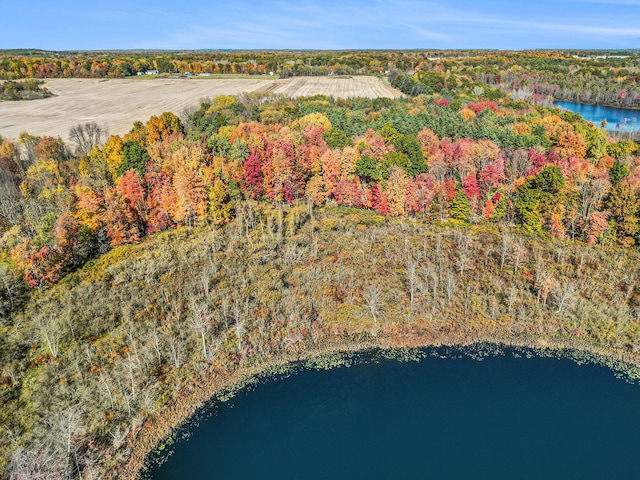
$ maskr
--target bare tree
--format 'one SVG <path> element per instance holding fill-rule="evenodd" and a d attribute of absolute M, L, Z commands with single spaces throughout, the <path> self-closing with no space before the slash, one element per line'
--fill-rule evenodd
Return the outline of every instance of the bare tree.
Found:
<path fill-rule="evenodd" d="M 415 294 L 417 286 L 417 280 L 418 280 L 416 271 L 417 269 L 417 262 L 412 258 L 410 258 L 407 263 L 406 270 L 406 275 L 407 287 L 410 299 L 410 310 L 413 314 Z"/>
<path fill-rule="evenodd" d="M 202 287 L 203 294 L 208 297 L 210 290 L 210 286 L 211 276 L 209 268 L 205 268 L 202 273 L 198 276 L 198 279 Z"/>
<path fill-rule="evenodd" d="M 95 146 L 101 147 L 108 134 L 108 128 L 99 126 L 96 122 L 88 122 L 83 124 L 79 124 L 71 128 L 69 132 L 69 136 L 73 142 L 75 142 L 77 146 L 77 153 L 79 156 L 83 156 L 90 152 Z"/>
<path fill-rule="evenodd" d="M 200 335 L 202 346 L 203 360 L 207 360 L 208 356 L 207 352 L 206 337 L 206 332 L 210 326 L 212 319 L 208 308 L 206 304 L 200 303 L 192 299 L 189 305 L 191 313 L 190 318 L 190 322 L 195 331 Z"/>
<path fill-rule="evenodd" d="M 508 313 L 511 314 L 512 312 L 513 306 L 515 302 L 517 294 L 517 290 L 515 286 L 511 285 L 509 292 L 508 307 Z"/>
<path fill-rule="evenodd" d="M 0 228 L 3 223 L 1 219 L 4 218 L 8 225 L 14 225 L 18 223 L 22 217 L 23 208 L 22 197 L 11 174 L 0 167 Z"/>
<path fill-rule="evenodd" d="M 62 334 L 62 330 L 56 319 L 52 314 L 48 316 L 39 316 L 37 320 L 37 329 L 53 357 L 57 359 L 59 352 L 59 345 Z"/>
<path fill-rule="evenodd" d="M 554 282 L 551 273 L 547 269 L 546 265 L 541 256 L 536 259 L 534 286 L 537 292 L 537 301 L 543 303 L 541 304 L 546 305 L 547 299 L 550 292 L 553 287 Z"/>
<path fill-rule="evenodd" d="M 460 273 L 460 275 L 463 279 L 465 270 L 473 264 L 473 260 L 471 256 L 465 251 L 460 251 L 456 259 L 456 265 Z"/>
<path fill-rule="evenodd" d="M 4 316 L 14 308 L 20 294 L 20 280 L 18 275 L 6 264 L 0 264 L 0 319 L 4 318 Z"/>
<path fill-rule="evenodd" d="M 527 151 L 523 149 L 514 149 L 508 148 L 504 150 L 505 162 L 504 166 L 505 170 L 505 181 L 510 184 L 523 175 L 531 166 L 531 162 Z"/>
<path fill-rule="evenodd" d="M 115 410 L 115 404 L 113 394 L 111 389 L 107 380 L 107 376 L 104 374 L 100 374 L 100 381 L 104 386 L 107 392 L 110 402 L 111 408 Z"/>
<path fill-rule="evenodd" d="M 561 313 L 565 306 L 572 301 L 576 291 L 576 288 L 572 281 L 566 279 L 559 284 L 557 298 L 558 306 L 557 313 Z"/>
<path fill-rule="evenodd" d="M 245 322 L 246 316 L 248 312 L 248 298 L 246 299 L 245 306 L 245 316 L 242 315 L 240 301 L 237 296 L 234 296 L 232 310 L 235 322 L 234 332 L 236 337 L 237 342 L 237 346 L 239 353 L 242 349 L 242 345 L 243 337 L 247 330 L 245 327 Z"/>
<path fill-rule="evenodd" d="M 513 245 L 513 250 L 512 255 L 513 253 L 514 267 L 514 273 L 517 273 L 519 269 L 522 258 L 528 253 L 527 249 L 517 240 Z"/>
<path fill-rule="evenodd" d="M 177 335 L 171 322 L 166 322 L 162 327 L 163 339 L 169 350 L 169 354 L 172 361 L 173 365 L 176 370 L 180 369 L 184 362 L 186 357 L 184 350 L 184 343 Z"/>
<path fill-rule="evenodd" d="M 450 302 L 456 290 L 456 281 L 455 276 L 451 273 L 449 272 L 446 277 L 444 282 L 444 286 L 446 293 L 448 302 L 449 301 Z"/>
<path fill-rule="evenodd" d="M 72 407 L 59 414 L 58 419 L 59 424 L 58 427 L 64 434 L 66 453 L 66 462 L 65 469 L 67 478 L 74 478 L 74 469 L 72 461 L 72 452 L 75 459 L 77 455 L 75 439 L 76 436 L 84 434 L 86 428 L 83 423 L 81 416 L 78 410 Z"/>
<path fill-rule="evenodd" d="M 378 310 L 381 306 L 381 302 L 382 292 L 377 284 L 372 283 L 366 286 L 362 294 L 363 298 L 367 305 L 375 323 L 377 323 L 377 316 Z"/>
<path fill-rule="evenodd" d="M 134 401 L 136 398 L 135 382 L 134 371 L 134 365 L 129 351 L 126 352 L 127 356 L 127 368 L 129 376 L 130 385 L 131 393 L 131 397 Z"/>
<path fill-rule="evenodd" d="M 508 253 L 511 247 L 513 240 L 510 235 L 506 234 L 502 236 L 501 250 L 500 251 L 501 255 L 500 270 L 501 272 L 503 270 L 505 261 Z"/>
<path fill-rule="evenodd" d="M 40 137 L 31 135 L 26 132 L 22 132 L 19 136 L 18 141 L 20 155 L 18 157 L 18 163 L 24 173 L 32 165 L 33 165 L 37 157 L 35 149 L 40 140 Z"/>
<path fill-rule="evenodd" d="M 10 476 L 10 480 L 58 479 L 65 479 L 65 465 L 61 458 L 49 449 L 41 449 L 37 450 L 30 448 L 21 448 L 13 455 L 11 465 Z"/>

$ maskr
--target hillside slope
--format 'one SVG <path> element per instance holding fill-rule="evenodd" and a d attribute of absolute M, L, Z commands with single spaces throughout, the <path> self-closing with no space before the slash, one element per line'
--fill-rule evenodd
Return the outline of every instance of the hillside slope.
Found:
<path fill-rule="evenodd" d="M 606 354 L 640 364 L 640 255 L 635 252 L 520 235 L 491 226 L 460 227 L 450 223 L 434 227 L 414 219 L 383 217 L 371 211 L 328 206 L 318 209 L 303 205 L 279 208 L 247 201 L 237 207 L 236 218 L 224 227 L 181 228 L 152 235 L 138 245 L 123 245 L 84 266 L 44 292 L 35 292 L 23 308 L 0 330 L 0 422 L 8 433 L 0 437 L 0 460 L 5 476 L 30 479 L 35 472 L 47 473 L 49 479 L 82 474 L 82 478 L 104 478 L 108 468 L 114 478 L 125 478 L 136 471 L 146 451 L 214 389 L 216 380 L 233 377 L 233 372 L 335 345 L 411 345 L 467 342 L 482 340 L 531 345 L 567 346 Z"/>

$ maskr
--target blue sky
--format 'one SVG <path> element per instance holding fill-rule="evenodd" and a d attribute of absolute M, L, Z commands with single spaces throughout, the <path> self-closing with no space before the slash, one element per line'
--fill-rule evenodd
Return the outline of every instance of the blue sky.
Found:
<path fill-rule="evenodd" d="M 25 3 L 10 1 L 0 9 L 4 18 L 0 33 L 0 48 L 38 48 L 56 50 L 83 49 L 135 49 L 139 48 L 188 49 L 211 48 L 252 49 L 382 49 L 411 48 L 487 48 L 510 49 L 545 48 L 640 48 L 640 0 L 546 0 L 504 1 L 461 0 L 455 1 L 387 0 L 266 1 L 243 0 L 210 1 L 178 0 L 49 1 L 31 0 Z"/>

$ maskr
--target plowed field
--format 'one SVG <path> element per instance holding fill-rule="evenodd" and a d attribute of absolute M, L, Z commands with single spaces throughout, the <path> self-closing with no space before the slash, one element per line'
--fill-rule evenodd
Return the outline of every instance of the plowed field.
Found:
<path fill-rule="evenodd" d="M 379 78 L 362 76 L 338 77 L 296 77 L 284 80 L 276 80 L 264 77 L 253 79 L 240 78 L 236 79 L 193 78 L 113 79 L 106 80 L 92 79 L 49 79 L 44 85 L 57 96 L 45 99 L 29 101 L 0 102 L 0 135 L 15 140 L 22 131 L 35 135 L 60 136 L 67 141 L 70 128 L 77 124 L 93 121 L 108 128 L 109 134 L 123 134 L 130 130 L 134 121 L 139 120 L 145 122 L 151 116 L 167 111 L 180 114 L 185 107 L 196 105 L 201 98 L 227 94 L 231 95 L 256 91 L 277 93 L 294 97 L 321 94 L 332 95 L 338 98 L 361 97 L 376 98 L 381 97 L 394 98 L 402 95 L 398 91 L 386 85 Z"/>

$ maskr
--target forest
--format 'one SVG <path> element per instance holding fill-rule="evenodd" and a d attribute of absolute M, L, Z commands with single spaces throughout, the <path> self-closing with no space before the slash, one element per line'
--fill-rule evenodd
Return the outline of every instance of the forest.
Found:
<path fill-rule="evenodd" d="M 296 100 L 249 94 L 241 98 L 222 96 L 205 103 L 184 121 L 170 112 L 152 118 L 145 124 L 138 122 L 125 137 L 111 136 L 101 144 L 98 131 L 79 125 L 76 129 L 78 143 L 74 152 L 59 139 L 22 135 L 16 144 L 5 139 L 0 146 L 1 175 L 0 220 L 5 277 L 16 271 L 17 281 L 1 295 L 3 312 L 19 299 L 23 278 L 31 289 L 52 284 L 88 260 L 118 245 L 139 242 L 145 235 L 182 226 L 193 226 L 205 222 L 220 225 L 232 219 L 236 206 L 249 199 L 288 204 L 309 202 L 318 207 L 330 202 L 342 206 L 371 209 L 383 215 L 416 217 L 431 223 L 491 223 L 517 227 L 523 232 L 632 248 L 639 242 L 638 196 L 640 187 L 640 153 L 636 142 L 607 138 L 606 133 L 571 113 L 533 107 L 525 102 L 481 100 L 475 101 L 419 96 L 411 99 L 337 100 L 321 97 Z"/>
<path fill-rule="evenodd" d="M 408 76 L 418 84 L 425 83 L 426 87 L 416 88 L 412 85 L 413 94 L 438 91 L 447 83 L 476 83 L 482 86 L 497 88 L 512 95 L 516 99 L 523 99 L 538 103 L 548 103 L 550 99 L 607 105 L 624 108 L 640 108 L 640 55 L 637 50 L 596 51 L 584 50 L 542 50 L 520 51 L 472 50 L 407 50 L 315 51 L 190 51 L 186 52 L 156 51 L 54 52 L 21 50 L 0 50 L 0 79 L 45 78 L 122 78 L 152 69 L 164 74 L 229 74 L 262 75 L 272 72 L 284 78 L 291 76 L 336 75 L 387 75 L 392 72 Z"/>
<path fill-rule="evenodd" d="M 333 346 L 459 343 L 486 340 L 515 344 L 569 346 L 636 363 L 640 360 L 640 148 L 637 142 L 615 138 L 577 115 L 515 98 L 516 76 L 497 84 L 488 78 L 490 52 L 467 52 L 455 58 L 416 63 L 414 73 L 393 73 L 388 80 L 412 94 L 400 99 L 337 99 L 321 96 L 295 99 L 261 93 L 205 99 L 190 112 L 161 114 L 135 124 L 125 136 L 107 136 L 95 123 L 79 124 L 70 132 L 74 143 L 24 133 L 16 140 L 0 138 L 0 417 L 7 434 L 0 436 L 0 469 L 10 478 L 110 478 L 136 478 L 149 451 L 225 380 L 278 359 L 292 359 Z M 524 66 L 538 54 L 543 65 L 553 65 L 555 55 L 564 55 L 559 71 L 579 60 L 565 53 L 514 53 Z M 633 68 L 631 58 L 603 60 L 607 68 Z M 515 67 L 508 56 L 493 63 L 502 69 Z M 354 60 L 384 53 L 351 52 Z M 23 64 L 38 65 L 41 57 L 24 56 Z M 630 76 L 615 88 L 632 88 Z M 473 63 L 478 61 L 487 77 L 481 78 Z M 450 75 L 454 67 L 471 71 Z"/>

